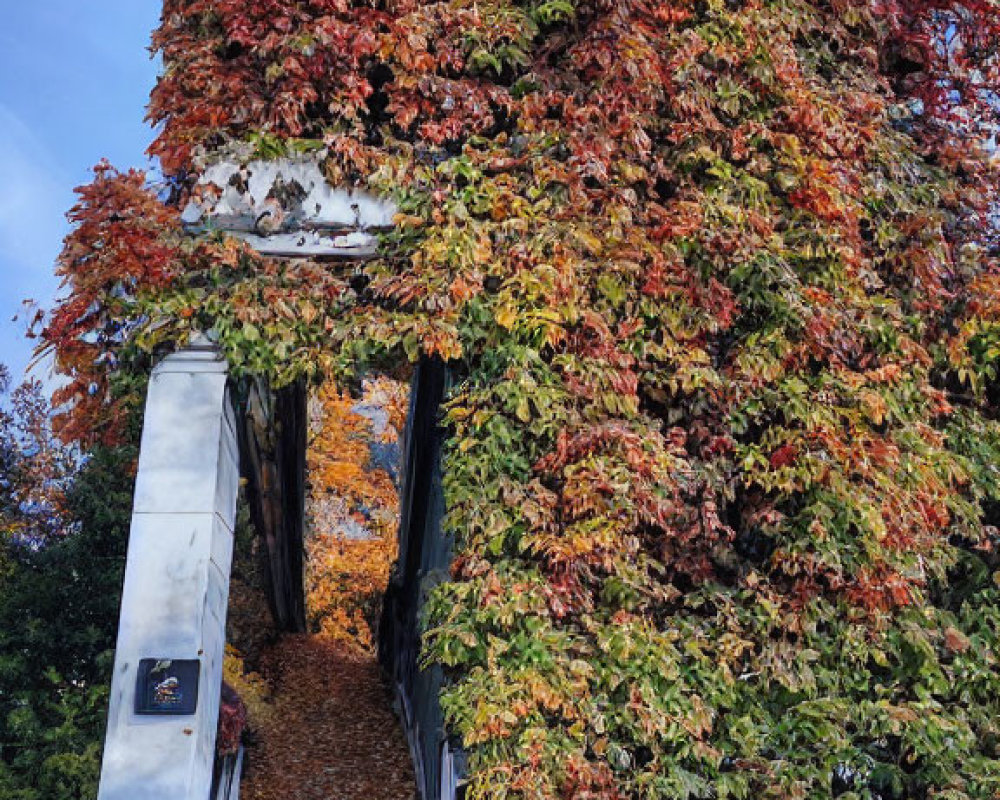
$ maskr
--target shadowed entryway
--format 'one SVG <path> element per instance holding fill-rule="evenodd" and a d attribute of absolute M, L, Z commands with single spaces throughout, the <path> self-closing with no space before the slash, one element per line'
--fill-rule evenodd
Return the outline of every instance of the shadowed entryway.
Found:
<path fill-rule="evenodd" d="M 383 600 L 397 553 L 402 432 L 407 418 L 409 388 L 406 382 L 381 375 L 364 379 L 350 389 L 326 383 L 307 398 L 303 390 L 279 392 L 273 399 L 256 384 L 249 392 L 244 444 L 251 450 L 247 462 L 254 474 L 247 483 L 250 515 L 257 533 L 253 543 L 260 577 L 251 603 L 244 580 L 234 581 L 232 619 L 241 619 L 249 604 L 261 608 L 266 593 L 277 637 L 262 649 L 253 647 L 253 637 L 232 627 L 234 644 L 257 652 L 231 651 L 229 674 L 248 701 L 247 768 L 240 795 L 248 800 L 310 799 L 411 800 L 417 790 L 409 747 L 399 719 L 393 711 L 393 692 L 378 664 L 376 648 Z M 243 675 L 247 663 L 255 671 Z"/>

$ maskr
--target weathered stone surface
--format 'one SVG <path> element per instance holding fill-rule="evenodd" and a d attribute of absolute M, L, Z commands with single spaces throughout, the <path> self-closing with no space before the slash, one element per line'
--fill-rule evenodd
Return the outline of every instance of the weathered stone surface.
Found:
<path fill-rule="evenodd" d="M 99 800 L 204 800 L 210 793 L 215 749 L 238 472 L 233 414 L 227 393 L 225 364 L 213 350 L 201 347 L 170 356 L 154 370 L 148 393 L 126 570 Z M 195 714 L 180 716 L 141 716 L 134 711 L 138 664 L 143 658 L 200 660 L 199 697 Z"/>
<path fill-rule="evenodd" d="M 285 257 L 367 258 L 375 254 L 378 231 L 391 228 L 395 207 L 389 202 L 360 191 L 333 186 L 327 182 L 319 166 L 323 153 L 309 157 L 248 162 L 224 161 L 206 167 L 181 218 L 189 230 L 221 229 L 240 237 L 260 253 Z"/>
<path fill-rule="evenodd" d="M 230 414 L 225 417 L 226 433 L 218 438 L 219 452 L 207 452 L 205 436 L 214 434 L 220 424 L 221 398 L 225 391 L 227 378 L 222 361 L 210 350 L 192 350 L 170 356 L 159 365 L 151 380 L 150 397 L 164 398 L 163 402 L 147 402 L 141 446 L 140 469 L 136 479 L 134 512 L 154 514 L 183 509 L 187 512 L 214 513 L 229 519 L 235 512 L 238 465 L 234 423 Z"/>

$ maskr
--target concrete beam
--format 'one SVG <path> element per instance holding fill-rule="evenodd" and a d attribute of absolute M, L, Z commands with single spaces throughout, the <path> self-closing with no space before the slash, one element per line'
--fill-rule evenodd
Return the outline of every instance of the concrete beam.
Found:
<path fill-rule="evenodd" d="M 191 199 L 181 215 L 188 232 L 198 233 L 213 229 L 225 231 L 244 240 L 260 253 L 270 256 L 364 260 L 376 254 L 379 231 L 391 230 L 396 209 L 392 203 L 359 190 L 334 186 L 327 182 L 320 165 L 326 153 L 322 151 L 307 156 L 254 161 L 223 160 L 206 167 L 193 190 Z"/>

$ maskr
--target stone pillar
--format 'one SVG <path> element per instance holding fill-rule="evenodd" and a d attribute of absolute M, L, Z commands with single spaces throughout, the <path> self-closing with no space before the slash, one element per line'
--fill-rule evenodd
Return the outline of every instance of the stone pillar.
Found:
<path fill-rule="evenodd" d="M 211 789 L 225 639 L 225 627 L 239 471 L 233 411 L 227 389 L 227 365 L 207 342 L 169 356 L 154 369 L 147 396 L 122 601 L 99 800 L 207 800 Z"/>

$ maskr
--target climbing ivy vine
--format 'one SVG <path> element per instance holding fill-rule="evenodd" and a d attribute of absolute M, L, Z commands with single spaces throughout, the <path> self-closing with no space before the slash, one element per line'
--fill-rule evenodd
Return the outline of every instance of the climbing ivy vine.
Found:
<path fill-rule="evenodd" d="M 450 361 L 457 379 L 445 409 L 447 526 L 458 544 L 450 581 L 436 589 L 428 608 L 425 660 L 445 666 L 447 720 L 471 752 L 471 798 L 993 798 L 1000 792 L 999 463 L 1000 256 L 995 231 L 996 162 L 985 145 L 998 118 L 1000 7 L 995 0 L 461 0 L 428 4 L 407 0 L 167 0 L 155 44 L 166 64 L 148 113 L 162 128 L 152 147 L 170 182 L 160 195 L 104 165 L 82 195 L 60 264 L 69 292 L 41 335 L 72 380 L 63 391 L 67 435 L 114 438 L 115 383 L 193 330 L 211 330 L 237 372 L 265 373 L 279 384 L 302 377 L 347 377 L 369 363 L 428 354 Z M 204 165 L 226 147 L 266 157 L 311 151 L 331 181 L 393 197 L 400 211 L 375 260 L 358 267 L 269 260 L 218 234 L 184 238 L 177 211 Z"/>

